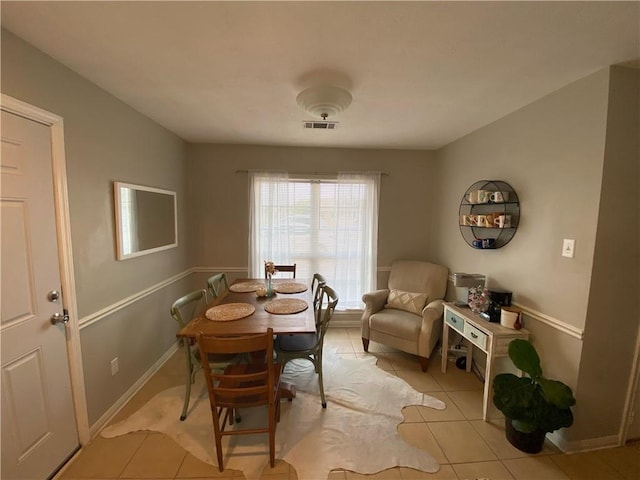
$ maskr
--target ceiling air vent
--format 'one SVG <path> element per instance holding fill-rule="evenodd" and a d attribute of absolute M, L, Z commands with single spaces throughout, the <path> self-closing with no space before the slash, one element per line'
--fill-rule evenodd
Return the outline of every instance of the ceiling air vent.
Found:
<path fill-rule="evenodd" d="M 332 130 L 337 128 L 338 122 L 328 121 L 322 120 L 304 121 L 303 124 L 304 128 L 309 129 L 319 129 Z"/>

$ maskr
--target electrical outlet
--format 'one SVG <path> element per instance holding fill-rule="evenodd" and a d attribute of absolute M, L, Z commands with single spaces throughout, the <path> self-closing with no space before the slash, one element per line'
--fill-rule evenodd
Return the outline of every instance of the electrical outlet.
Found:
<path fill-rule="evenodd" d="M 116 357 L 110 362 L 111 368 L 111 372 L 112 376 L 118 373 L 119 370 L 118 357 Z"/>
<path fill-rule="evenodd" d="M 564 239 L 563 241 L 562 254 L 563 257 L 572 258 L 574 257 L 575 247 L 575 240 L 573 239 Z"/>

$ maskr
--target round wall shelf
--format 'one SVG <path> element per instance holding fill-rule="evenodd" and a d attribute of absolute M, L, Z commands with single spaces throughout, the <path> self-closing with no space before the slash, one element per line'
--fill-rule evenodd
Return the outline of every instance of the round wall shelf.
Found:
<path fill-rule="evenodd" d="M 512 239 L 516 232 L 519 223 L 520 211 L 518 196 L 515 191 L 508 183 L 498 180 L 483 180 L 476 182 L 467 189 L 461 200 L 459 211 L 459 225 L 462 236 L 471 247 L 478 249 L 495 249 L 503 247 Z"/>

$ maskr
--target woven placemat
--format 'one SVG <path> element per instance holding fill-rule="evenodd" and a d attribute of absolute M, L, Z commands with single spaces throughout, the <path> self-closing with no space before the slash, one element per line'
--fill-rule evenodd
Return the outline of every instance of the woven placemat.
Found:
<path fill-rule="evenodd" d="M 281 283 L 276 285 L 275 290 L 279 293 L 287 294 L 300 293 L 305 291 L 309 288 L 305 284 L 301 283 L 287 282 L 289 283 Z"/>
<path fill-rule="evenodd" d="M 254 292 L 261 287 L 265 287 L 265 284 L 261 282 L 241 282 L 232 285 L 229 287 L 230 291 L 238 293 L 245 293 Z"/>
<path fill-rule="evenodd" d="M 308 305 L 306 301 L 299 299 L 277 299 L 269 302 L 264 306 L 265 310 L 270 313 L 275 314 L 292 314 L 301 312 L 307 309 Z"/>
<path fill-rule="evenodd" d="M 249 316 L 255 312 L 255 306 L 247 303 L 230 303 L 215 306 L 207 310 L 205 314 L 206 318 L 213 321 L 226 321 L 237 320 Z"/>

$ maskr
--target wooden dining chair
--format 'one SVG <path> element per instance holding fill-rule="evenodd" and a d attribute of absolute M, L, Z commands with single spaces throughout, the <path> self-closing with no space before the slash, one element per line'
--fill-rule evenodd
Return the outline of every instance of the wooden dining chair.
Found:
<path fill-rule="evenodd" d="M 227 281 L 226 273 L 218 273 L 208 278 L 207 285 L 208 283 L 208 294 L 211 299 L 215 299 L 225 290 L 229 288 L 228 279 Z"/>
<path fill-rule="evenodd" d="M 249 363 L 229 365 L 222 373 L 211 369 L 207 361 L 203 363 L 211 409 L 219 471 L 224 471 L 222 447 L 222 437 L 228 435 L 241 435 L 261 433 L 268 433 L 270 462 L 271 467 L 275 467 L 275 433 L 277 424 L 280 418 L 280 377 L 283 367 L 274 361 L 273 331 L 270 327 L 266 333 L 246 336 L 224 337 L 209 335 L 198 335 L 198 341 L 201 359 L 211 355 L 242 353 L 249 356 L 252 352 L 265 351 L 265 356 L 259 360 Z M 237 422 L 234 427 L 234 411 L 241 409 L 267 405 L 266 427 L 240 428 Z"/>
<path fill-rule="evenodd" d="M 193 318 L 203 313 L 208 301 L 207 292 L 204 288 L 187 294 L 174 301 L 170 309 L 172 317 L 175 319 L 181 329 Z M 186 419 L 189 405 L 191 386 L 194 382 L 196 373 L 200 370 L 201 363 L 199 350 L 196 342 L 186 337 L 182 337 L 182 343 L 186 360 L 186 382 L 184 403 L 180 419 L 182 422 Z M 241 358 L 233 354 L 226 354 L 222 355 L 209 355 L 208 362 L 213 369 L 223 369 L 230 364 L 241 360 Z"/>
<path fill-rule="evenodd" d="M 321 291 L 318 307 L 319 311 L 316 332 L 314 333 L 285 335 L 277 335 L 275 343 L 276 359 L 284 366 L 288 361 L 299 358 L 306 359 L 313 363 L 318 378 L 321 401 L 323 409 L 327 407 L 324 391 L 322 367 L 323 341 L 328 327 L 339 299 L 338 296 L 332 288 L 326 285 L 320 289 Z"/>
<path fill-rule="evenodd" d="M 291 265 L 274 265 L 274 266 L 278 273 L 281 272 L 287 272 L 292 273 L 292 278 L 296 279 L 296 265 L 295 263 Z M 265 279 L 267 279 L 268 275 L 267 268 L 265 265 Z"/>

